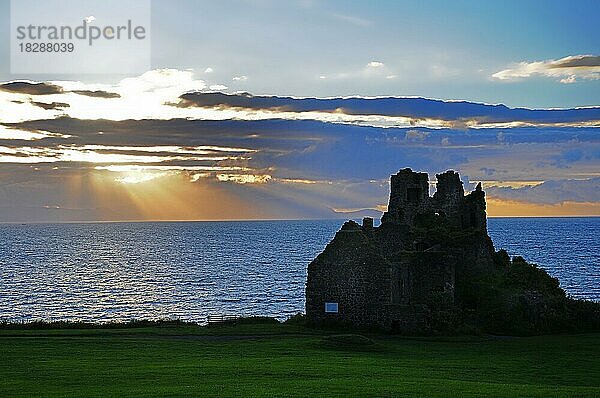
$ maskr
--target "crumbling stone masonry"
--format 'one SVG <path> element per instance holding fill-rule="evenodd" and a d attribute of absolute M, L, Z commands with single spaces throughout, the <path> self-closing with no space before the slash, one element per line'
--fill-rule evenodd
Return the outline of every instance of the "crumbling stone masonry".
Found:
<path fill-rule="evenodd" d="M 364 218 L 362 226 L 353 221 L 346 222 L 321 254 L 309 264 L 306 291 L 306 313 L 309 320 L 316 324 L 332 322 L 342 323 L 357 327 L 375 327 L 402 332 L 428 332 L 435 319 L 452 313 L 456 305 L 457 290 L 466 290 L 464 285 L 472 272 L 482 273 L 493 266 L 493 245 L 487 234 L 485 195 L 480 186 L 466 196 L 458 173 L 450 171 L 437 175 L 436 193 L 430 197 L 428 173 L 415 172 L 407 168 L 391 176 L 391 189 L 388 210 L 384 213 L 379 227 L 374 227 L 372 218 Z"/>

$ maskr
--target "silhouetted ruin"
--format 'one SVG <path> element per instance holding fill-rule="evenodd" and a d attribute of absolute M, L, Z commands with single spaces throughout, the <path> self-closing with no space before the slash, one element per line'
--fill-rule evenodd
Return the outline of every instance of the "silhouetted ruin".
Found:
<path fill-rule="evenodd" d="M 567 304 L 577 301 L 568 299 L 555 278 L 518 257 L 511 261 L 505 251 L 496 252 L 487 232 L 485 195 L 479 183 L 475 190 L 465 195 L 458 173 L 451 171 L 436 175 L 437 179 L 435 195 L 429 196 L 429 175 L 406 168 L 391 176 L 391 190 L 388 208 L 382 217 L 380 226 L 374 227 L 372 218 L 364 218 L 362 226 L 353 221 L 347 221 L 322 253 L 309 264 L 306 291 L 306 312 L 308 320 L 314 324 L 336 323 L 356 327 L 374 327 L 406 333 L 427 333 L 438 330 L 455 330 L 466 325 L 487 330 L 504 330 L 528 333 L 560 327 L 572 321 L 569 317 L 576 316 Z M 593 309 L 596 323 L 599 318 L 597 304 Z"/>

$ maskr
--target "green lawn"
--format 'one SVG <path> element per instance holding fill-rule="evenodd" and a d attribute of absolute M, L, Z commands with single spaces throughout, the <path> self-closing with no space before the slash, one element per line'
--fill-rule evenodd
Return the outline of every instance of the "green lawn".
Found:
<path fill-rule="evenodd" d="M 0 330 L 0 397 L 69 396 L 101 397 L 110 396 L 308 396 L 453 396 L 460 397 L 483 396 L 540 396 L 600 397 L 600 334 L 566 335 L 514 338 L 469 337 L 419 339 L 372 335 L 372 345 L 337 343 L 337 338 L 327 340 L 322 333 L 290 325 L 242 325 L 233 327 L 203 328 L 189 326 L 155 327 L 134 329 Z"/>

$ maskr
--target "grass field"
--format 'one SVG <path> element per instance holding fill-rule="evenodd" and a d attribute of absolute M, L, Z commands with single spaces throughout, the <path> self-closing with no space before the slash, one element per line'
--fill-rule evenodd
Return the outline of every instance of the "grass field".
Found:
<path fill-rule="evenodd" d="M 0 330 L 0 397 L 71 396 L 99 397 L 112 396 L 326 396 L 447 396 L 466 397 L 483 396 L 600 397 L 600 334 L 564 335 L 512 338 L 508 337 L 414 338 L 368 335 L 369 339 L 335 336 L 298 326 L 271 324 L 246 324 L 205 328 L 187 325 L 118 329 L 88 329 Z"/>

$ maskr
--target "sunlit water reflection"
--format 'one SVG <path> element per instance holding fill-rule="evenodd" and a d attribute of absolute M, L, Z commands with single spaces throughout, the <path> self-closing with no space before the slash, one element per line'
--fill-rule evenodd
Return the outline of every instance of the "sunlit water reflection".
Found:
<path fill-rule="evenodd" d="M 272 221 L 265 222 L 120 223 L 0 225 L 0 319 L 21 320 L 73 320 L 96 321 L 175 318 L 203 322 L 210 314 L 264 315 L 282 319 L 303 310 L 306 266 L 325 246 L 343 221 Z M 543 267 L 561 280 L 561 285 L 573 296 L 600 300 L 600 267 L 599 244 L 600 218 L 522 219 L 489 219 L 489 230 L 497 248 L 506 248 L 511 255 L 519 254 Z"/>

